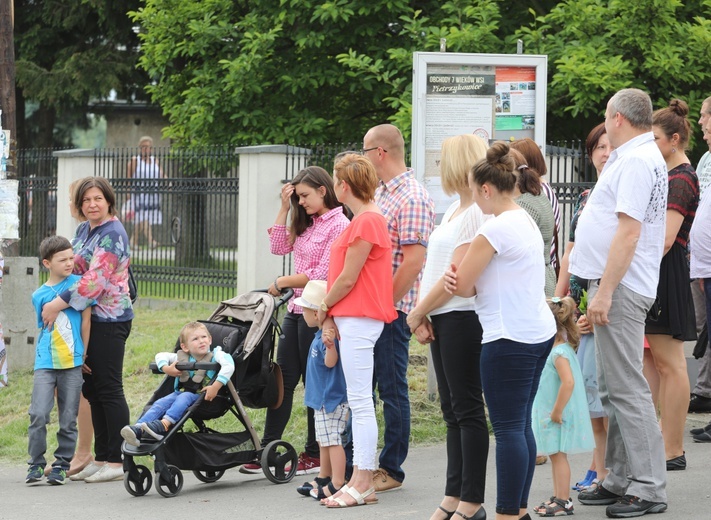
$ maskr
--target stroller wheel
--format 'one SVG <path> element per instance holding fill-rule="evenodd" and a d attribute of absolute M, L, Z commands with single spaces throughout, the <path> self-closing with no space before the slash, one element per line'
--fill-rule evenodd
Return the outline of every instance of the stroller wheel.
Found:
<path fill-rule="evenodd" d="M 197 479 L 205 483 L 212 483 L 217 481 L 224 475 L 225 471 L 223 470 L 216 471 L 210 470 L 203 471 L 193 470 L 193 473 Z"/>
<path fill-rule="evenodd" d="M 293 447 L 288 442 L 280 440 L 270 442 L 264 449 L 261 458 L 261 463 L 262 469 L 267 479 L 274 483 L 279 484 L 286 483 L 292 480 L 296 473 L 298 462 L 298 455 Z"/>
<path fill-rule="evenodd" d="M 156 473 L 155 487 L 157 492 L 164 497 L 168 498 L 173 497 L 179 494 L 183 485 L 183 476 L 181 471 L 175 466 L 171 465 L 166 465 L 166 470 L 170 475 L 168 480 L 164 477 L 163 472 Z"/>
<path fill-rule="evenodd" d="M 151 471 L 145 466 L 141 465 L 137 465 L 124 473 L 124 485 L 129 494 L 133 496 L 144 496 L 150 489 L 152 485 L 152 478 Z"/>

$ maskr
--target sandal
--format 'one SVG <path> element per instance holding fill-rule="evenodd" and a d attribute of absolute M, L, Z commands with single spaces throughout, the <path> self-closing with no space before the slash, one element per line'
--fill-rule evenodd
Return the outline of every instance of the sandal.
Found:
<path fill-rule="evenodd" d="M 325 485 L 320 485 L 316 488 L 310 490 L 309 495 L 313 498 L 317 500 L 321 500 L 330 498 L 342 488 L 338 488 L 330 481 Z M 328 495 L 325 494 L 324 489 L 328 490 L 330 494 Z"/>
<path fill-rule="evenodd" d="M 304 482 L 304 484 L 296 489 L 298 493 L 304 496 L 310 496 L 310 492 L 314 487 L 311 482 Z M 314 480 L 317 486 L 326 486 L 330 481 L 330 477 L 315 477 Z"/>
<path fill-rule="evenodd" d="M 379 501 L 375 495 L 375 488 L 373 486 L 361 494 L 356 488 L 348 488 L 346 493 L 356 501 L 352 504 L 347 503 L 340 497 L 330 501 L 325 505 L 329 508 L 343 508 L 354 507 L 364 505 L 371 505 L 375 504 Z M 370 500 L 366 500 L 370 496 L 374 498 Z"/>
<path fill-rule="evenodd" d="M 567 501 L 560 499 L 556 497 L 551 505 L 545 507 L 545 510 L 541 511 L 537 511 L 538 516 L 547 517 L 566 516 L 574 514 L 573 506 L 571 501 Z"/>
<path fill-rule="evenodd" d="M 328 501 L 333 501 L 337 498 L 341 497 L 344 494 L 348 492 L 350 488 L 349 488 L 347 484 L 344 484 L 340 489 L 338 495 L 338 497 L 335 497 L 335 494 L 329 497 L 320 500 L 320 505 L 328 505 Z"/>
<path fill-rule="evenodd" d="M 538 506 L 533 508 L 533 511 L 538 514 L 540 512 L 545 512 L 545 508 L 549 506 L 554 503 L 556 497 L 555 496 L 551 496 L 548 500 L 549 501 L 540 502 L 542 503 Z"/>
<path fill-rule="evenodd" d="M 580 481 L 575 484 L 572 488 L 572 490 L 581 491 L 592 483 L 593 480 L 597 478 L 597 472 L 592 470 L 588 470 L 585 477 Z"/>

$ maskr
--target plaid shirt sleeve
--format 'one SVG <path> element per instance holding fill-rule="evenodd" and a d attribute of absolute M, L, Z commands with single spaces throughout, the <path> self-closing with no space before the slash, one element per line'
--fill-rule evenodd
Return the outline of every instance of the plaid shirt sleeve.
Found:
<path fill-rule="evenodd" d="M 407 245 L 420 244 L 427 247 L 430 235 L 434 227 L 435 213 L 433 201 L 428 197 L 408 198 L 399 211 L 397 222 L 399 239 L 401 245 Z"/>
<path fill-rule="evenodd" d="M 293 246 L 290 242 L 289 234 L 285 225 L 275 225 L 268 229 L 270 244 L 270 250 L 273 255 L 284 255 L 288 254 L 293 250 Z"/>

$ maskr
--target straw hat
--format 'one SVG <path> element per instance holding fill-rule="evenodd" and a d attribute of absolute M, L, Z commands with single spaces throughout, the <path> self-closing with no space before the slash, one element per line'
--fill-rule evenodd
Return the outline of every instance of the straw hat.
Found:
<path fill-rule="evenodd" d="M 307 309 L 318 310 L 321 303 L 327 292 L 327 282 L 322 280 L 310 280 L 306 285 L 301 296 L 293 301 L 295 304 Z"/>

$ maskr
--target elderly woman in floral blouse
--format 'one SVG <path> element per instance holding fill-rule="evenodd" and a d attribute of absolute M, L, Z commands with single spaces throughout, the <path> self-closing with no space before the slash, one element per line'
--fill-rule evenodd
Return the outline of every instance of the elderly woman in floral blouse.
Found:
<path fill-rule="evenodd" d="M 92 299 L 97 302 L 92 308 L 91 330 L 84 379 L 83 393 L 89 402 L 95 434 L 95 462 L 69 478 L 89 482 L 104 482 L 123 478 L 120 429 L 130 422 L 129 409 L 124 395 L 122 374 L 125 345 L 131 329 L 133 314 L 128 285 L 128 269 L 130 262 L 127 233 L 116 215 L 116 199 L 113 189 L 106 179 L 99 177 L 88 177 L 80 181 L 74 192 L 74 205 L 86 221 L 79 225 L 73 240 L 75 263 L 74 272 L 83 276 L 77 284 L 44 306 L 42 316 L 46 326 L 53 324 L 60 310 L 70 307 L 83 310 Z"/>

